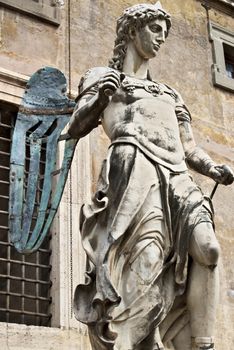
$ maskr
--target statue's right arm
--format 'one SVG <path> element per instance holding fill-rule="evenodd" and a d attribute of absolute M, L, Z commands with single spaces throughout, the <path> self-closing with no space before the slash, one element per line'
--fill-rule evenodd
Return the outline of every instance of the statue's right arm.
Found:
<path fill-rule="evenodd" d="M 77 104 L 74 110 L 69 126 L 68 132 L 71 137 L 78 139 L 85 136 L 95 128 L 98 124 L 100 117 L 110 101 L 110 95 L 114 94 L 117 89 L 120 85 L 120 77 L 118 73 L 114 71 L 109 71 L 98 79 L 95 89 L 87 90 L 87 93 L 79 99 Z"/>

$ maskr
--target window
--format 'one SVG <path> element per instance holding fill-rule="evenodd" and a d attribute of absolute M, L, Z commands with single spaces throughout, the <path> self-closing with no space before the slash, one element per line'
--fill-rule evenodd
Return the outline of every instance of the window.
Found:
<path fill-rule="evenodd" d="M 214 23 L 210 23 L 210 39 L 212 43 L 213 49 L 213 60 L 214 62 L 212 66 L 213 81 L 215 86 L 221 87 L 229 90 L 230 91 L 234 91 L 234 33 Z"/>
<path fill-rule="evenodd" d="M 51 326 L 51 315 L 50 311 L 51 299 L 51 261 L 50 236 L 47 237 L 39 251 L 29 255 L 19 254 L 10 242 L 8 231 L 8 211 L 9 189 L 9 168 L 11 139 L 17 112 L 17 108 L 7 103 L 0 102 L 0 322 L 19 323 L 28 325 L 47 326 Z M 26 172 L 28 163 L 26 159 Z M 41 163 L 44 163 L 42 158 Z"/>
<path fill-rule="evenodd" d="M 233 47 L 226 44 L 223 44 L 224 52 L 225 63 L 226 69 L 226 73 L 228 77 L 234 79 L 234 51 Z"/>
<path fill-rule="evenodd" d="M 90 147 L 90 141 L 89 137 L 80 140 L 72 165 L 72 169 L 68 178 L 63 197 L 59 206 L 58 213 L 51 227 L 51 234 L 41 248 L 38 253 L 23 256 L 17 253 L 10 242 L 8 232 L 9 163 L 11 136 L 16 116 L 27 81 L 28 77 L 12 71 L 6 70 L 0 67 L 0 174 L 0 260 L 0 298 L 0 322 L 10 322 L 34 325 L 71 328 L 77 329 L 80 333 L 85 334 L 87 328 L 75 319 L 72 308 L 74 291 L 78 283 L 83 283 L 85 267 L 85 256 L 78 232 L 79 222 L 79 213 L 82 203 L 90 201 L 91 168 Z M 61 164 L 63 157 L 64 143 L 60 141 L 60 146 L 58 154 L 58 164 Z M 87 349 L 87 344 L 84 339 L 84 345 L 80 348 Z M 41 167 L 43 171 L 43 158 Z"/>
<path fill-rule="evenodd" d="M 26 14 L 34 16 L 55 25 L 59 25 L 60 23 L 60 14 L 59 5 L 58 7 L 59 2 L 56 0 L 0 0 L 0 6 L 3 6 L 8 8 L 13 9 Z"/>

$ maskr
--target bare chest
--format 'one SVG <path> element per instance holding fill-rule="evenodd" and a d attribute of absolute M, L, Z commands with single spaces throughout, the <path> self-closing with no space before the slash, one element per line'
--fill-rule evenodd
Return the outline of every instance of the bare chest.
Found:
<path fill-rule="evenodd" d="M 158 84 L 153 82 L 143 82 L 132 78 L 123 81 L 121 86 L 112 98 L 111 102 L 104 112 L 103 117 L 103 125 L 106 132 L 111 139 L 114 130 L 124 128 L 129 128 L 137 130 L 150 137 L 161 134 L 162 138 L 170 136 L 174 138 L 176 133 L 178 135 L 178 124 L 175 112 L 176 97 L 172 90 L 165 88 L 162 84 Z"/>

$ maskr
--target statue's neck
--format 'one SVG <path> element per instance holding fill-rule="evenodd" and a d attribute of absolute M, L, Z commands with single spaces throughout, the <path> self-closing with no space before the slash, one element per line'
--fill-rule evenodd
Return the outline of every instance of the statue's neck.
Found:
<path fill-rule="evenodd" d="M 147 79 L 148 72 L 149 68 L 149 60 L 141 57 L 136 50 L 134 45 L 133 45 L 131 41 L 128 45 L 127 52 L 124 60 L 123 67 L 123 72 L 128 75 L 136 78 L 143 79 Z"/>

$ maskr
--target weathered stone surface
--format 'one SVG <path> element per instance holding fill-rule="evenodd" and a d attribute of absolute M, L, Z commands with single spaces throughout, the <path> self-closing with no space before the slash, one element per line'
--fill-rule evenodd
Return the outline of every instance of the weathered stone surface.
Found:
<path fill-rule="evenodd" d="M 87 335 L 85 335 L 73 329 L 68 330 L 56 328 L 34 327 L 27 326 L 15 324 L 8 324 L 0 323 L 0 328 L 1 350 L 23 350 L 25 349 L 30 350 L 34 349 L 39 350 L 55 350 L 59 349 L 66 350 L 89 350 L 89 343 Z"/>
<path fill-rule="evenodd" d="M 213 87 L 211 74 L 212 54 L 211 44 L 208 38 L 206 13 L 198 0 L 179 0 L 175 1 L 163 0 L 163 5 L 172 15 L 173 26 L 172 31 L 151 70 L 155 79 L 165 82 L 179 91 L 189 108 L 193 118 L 193 128 L 197 142 L 218 162 L 226 163 L 234 167 L 234 124 L 233 113 L 234 107 L 233 94 Z M 68 56 L 67 3 L 61 10 L 62 18 L 60 27 L 56 28 L 26 16 L 18 14 L 0 7 L 0 44 L 1 48 L 0 57 L 0 66 L 5 69 L 26 75 L 30 75 L 40 67 L 46 65 L 54 65 L 60 69 L 68 75 Z M 115 37 L 115 20 L 121 13 L 123 9 L 137 2 L 133 0 L 107 1 L 80 0 L 72 2 L 71 20 L 72 28 L 71 36 L 72 40 L 72 87 L 75 92 L 81 75 L 92 66 L 105 66 L 112 53 L 113 41 Z M 221 295 L 217 323 L 217 350 L 230 349 L 234 347 L 233 331 L 234 317 L 233 305 L 234 275 L 233 269 L 234 261 L 233 249 L 234 245 L 233 203 L 234 193 L 234 187 L 223 188 L 219 186 L 214 198 L 216 214 L 215 218 L 217 235 L 222 247 L 221 282 Z M 92 188 L 95 185 L 101 162 L 105 155 L 108 142 L 100 127 L 93 131 L 90 140 L 90 152 L 91 158 L 89 162 L 92 168 Z M 234 30 L 233 18 L 212 9 L 210 13 L 211 20 L 229 29 Z M 213 181 L 203 177 L 193 175 L 206 193 L 210 193 L 213 187 Z M 64 199 L 68 206 L 66 214 L 69 223 L 69 193 Z M 69 234 L 68 227 L 65 222 L 63 236 L 68 238 Z M 64 294 L 68 295 L 65 286 L 69 278 L 63 280 Z M 80 181 L 75 174 L 76 169 L 73 173 L 73 183 Z M 69 262 L 67 262 L 64 275 L 68 274 Z M 74 213 L 76 220 L 76 227 L 78 227 L 77 217 Z M 68 307 L 69 303 L 64 303 L 64 308 Z M 4 84 L 4 95 L 7 90 Z M 63 240 L 59 247 L 63 247 Z M 79 163 L 86 166 L 88 163 Z M 85 151 L 89 154 L 87 146 Z"/>

